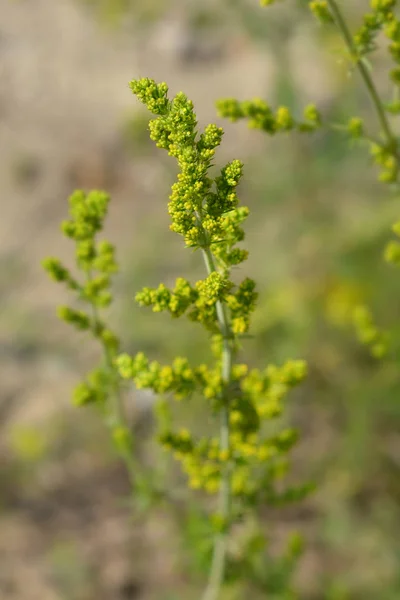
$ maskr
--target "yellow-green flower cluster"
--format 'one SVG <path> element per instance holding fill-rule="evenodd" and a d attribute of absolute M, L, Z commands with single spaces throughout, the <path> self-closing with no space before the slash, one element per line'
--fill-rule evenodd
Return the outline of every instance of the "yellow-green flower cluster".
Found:
<path fill-rule="evenodd" d="M 309 3 L 309 7 L 311 11 L 321 23 L 332 23 L 333 19 L 332 15 L 329 9 L 328 2 L 325 0 L 313 0 Z"/>
<path fill-rule="evenodd" d="M 400 267 L 400 242 L 396 240 L 392 240 L 392 241 L 388 243 L 385 249 L 384 253 L 384 257 L 386 261 L 394 264 Z M 400 238 L 400 222 L 398 222 L 393 225 L 392 229 L 398 238 Z"/>
<path fill-rule="evenodd" d="M 389 342 L 387 334 L 378 329 L 374 322 L 371 312 L 367 306 L 358 306 L 354 312 L 353 318 L 359 340 L 362 343 L 368 347 L 372 356 L 376 358 L 382 358 L 388 353 L 388 343 Z"/>
<path fill-rule="evenodd" d="M 73 397 L 73 403 L 77 406 L 84 406 L 90 404 L 105 404 L 108 392 L 112 383 L 112 378 L 108 372 L 103 368 L 100 367 L 93 370 L 87 375 L 86 379 L 77 385 L 74 390 Z"/>
<path fill-rule="evenodd" d="M 137 96 L 158 118 L 150 122 L 150 134 L 157 146 L 168 150 L 169 154 L 177 159 L 180 169 L 177 182 L 173 185 L 168 208 L 172 220 L 171 229 L 184 237 L 187 246 L 201 248 L 211 248 L 226 267 L 245 260 L 247 253 L 232 247 L 245 237 L 240 225 L 247 216 L 247 209 L 237 208 L 238 201 L 236 189 L 242 175 L 242 163 L 236 159 L 225 166 L 214 181 L 208 176 L 216 148 L 220 144 L 223 133 L 222 129 L 213 124 L 208 125 L 200 136 L 196 132 L 197 121 L 192 102 L 182 93 L 178 93 L 171 102 L 167 97 L 168 88 L 165 83 L 157 84 L 150 78 L 130 82 L 131 89 Z"/>
<path fill-rule="evenodd" d="M 400 86 L 400 22 L 395 13 L 396 4 L 396 0 L 371 0 L 370 4 L 372 10 L 364 16 L 364 21 L 362 26 L 354 36 L 354 42 L 357 53 L 357 60 L 376 49 L 376 36 L 382 31 L 390 43 L 388 49 L 391 56 L 396 66 L 390 72 L 390 77 L 395 86 Z M 392 162 L 393 164 L 387 167 L 384 165 L 384 170 L 381 176 L 381 180 L 388 182 L 396 181 L 398 174 L 398 145 L 397 140 L 393 138 L 390 143 L 377 149 L 371 149 L 377 158 L 377 164 L 384 164 L 380 161 Z M 400 103 L 396 98 L 393 102 L 385 105 L 386 110 L 396 114 L 400 112 Z"/>
<path fill-rule="evenodd" d="M 170 290 L 164 284 L 160 284 L 155 290 L 147 287 L 136 295 L 136 301 L 143 306 L 151 306 L 154 312 L 168 311 L 174 319 L 180 316 L 187 312 L 188 319 L 202 323 L 205 327 L 215 333 L 218 333 L 216 310 L 216 303 L 225 299 L 233 286 L 229 279 L 217 272 L 213 272 L 206 279 L 196 282 L 194 287 L 186 280 L 182 278 L 178 278 L 174 289 Z M 245 310 L 251 310 L 246 305 Z"/>
<path fill-rule="evenodd" d="M 225 391 L 219 368 L 209 369 L 205 364 L 193 369 L 185 358 L 176 358 L 170 366 L 163 366 L 156 361 L 149 362 L 141 352 L 134 357 L 122 353 L 115 361 L 121 376 L 126 379 L 132 379 L 137 387 L 150 389 L 158 394 L 172 394 L 176 400 L 188 399 L 195 391 L 210 401 L 213 410 L 218 409 L 223 402 L 230 401 L 230 451 L 221 450 L 219 440 L 214 437 L 196 439 L 185 429 L 174 432 L 169 418 L 165 420 L 168 409 L 166 403 L 162 404 L 162 416 L 159 439 L 163 446 L 172 451 L 175 458 L 181 461 L 183 470 L 187 475 L 191 487 L 213 493 L 218 489 L 223 467 L 229 462 L 232 468 L 232 492 L 234 496 L 254 500 L 260 485 L 260 477 L 265 483 L 268 477 L 272 495 L 272 481 L 279 471 L 271 471 L 276 462 L 282 466 L 282 458 L 298 439 L 295 430 L 287 429 L 271 437 L 262 434 L 263 422 L 280 416 L 283 409 L 283 401 L 290 389 L 302 382 L 308 372 L 304 361 L 289 361 L 280 367 L 270 365 L 263 372 L 256 369 L 249 371 L 246 364 L 236 364 L 233 368 L 231 386 Z"/>
<path fill-rule="evenodd" d="M 291 429 L 286 429 L 271 437 L 263 435 L 262 428 L 264 421 L 279 417 L 283 410 L 283 401 L 289 390 L 303 381 L 307 373 L 306 362 L 299 361 L 288 361 L 281 367 L 270 365 L 263 371 L 256 369 L 249 371 L 246 365 L 236 365 L 234 369 L 234 377 L 239 380 L 239 392 L 233 399 L 230 417 L 232 460 L 235 466 L 232 477 L 232 491 L 235 496 L 254 502 L 261 497 L 272 503 L 299 498 L 307 492 L 308 487 L 288 490 L 283 494 L 277 494 L 274 488 L 274 481 L 285 474 L 288 466 L 286 455 L 297 440 L 297 432 Z"/>
<path fill-rule="evenodd" d="M 392 23 L 396 20 L 394 16 L 393 10 L 396 4 L 396 0 L 370 0 L 371 11 L 363 15 L 363 25 L 359 28 L 352 38 L 354 45 L 354 56 L 351 57 L 355 60 L 359 60 L 376 49 L 376 37 L 382 29 L 390 28 Z M 327 0 L 313 0 L 309 2 L 309 7 L 311 11 L 321 23 L 331 23 L 335 20 L 331 11 L 330 4 Z"/>
<path fill-rule="evenodd" d="M 174 290 L 169 290 L 162 282 L 158 287 L 154 289 L 146 287 L 136 294 L 135 298 L 138 304 L 142 306 L 152 306 L 153 312 L 161 312 L 165 310 L 169 311 L 171 316 L 176 318 L 184 314 L 189 307 L 198 299 L 199 295 L 197 290 L 193 288 L 189 282 L 183 278 L 177 278 Z"/>
<path fill-rule="evenodd" d="M 60 306 L 57 311 L 59 318 L 80 330 L 90 331 L 100 342 L 108 355 L 115 356 L 119 347 L 119 340 L 97 313 L 100 308 L 106 307 L 112 302 L 112 295 L 110 291 L 111 277 L 118 269 L 115 259 L 115 247 L 106 240 L 97 241 L 96 236 L 102 230 L 109 203 L 109 197 L 105 192 L 93 190 L 88 193 L 78 189 L 69 197 L 70 219 L 62 223 L 62 232 L 75 242 L 75 256 L 77 268 L 84 273 L 84 282 L 79 282 L 63 264 L 59 259 L 52 257 L 45 259 L 42 264 L 52 279 L 63 283 L 76 294 L 76 299 L 91 306 L 90 312 L 67 306 Z M 77 386 L 74 396 L 74 402 L 80 405 L 104 400 L 108 388 L 111 383 L 110 374 L 107 369 L 99 368 L 92 372 L 86 381 Z"/>
<path fill-rule="evenodd" d="M 246 333 L 248 331 L 250 323 L 250 314 L 254 309 L 258 294 L 255 291 L 255 283 L 251 278 L 246 278 L 239 286 L 236 292 L 227 296 L 226 299 L 226 303 L 231 312 L 231 327 L 234 334 L 238 335 Z"/>
<path fill-rule="evenodd" d="M 102 229 L 109 202 L 109 196 L 102 191 L 92 191 L 88 193 L 78 190 L 69 197 L 71 219 L 62 223 L 62 230 L 66 236 L 75 241 L 75 254 L 77 266 L 85 273 L 85 280 L 82 284 L 77 281 L 59 259 L 52 257 L 45 259 L 42 264 L 52 279 L 64 283 L 77 294 L 78 299 L 97 307 L 104 307 L 109 305 L 112 300 L 112 296 L 110 292 L 110 276 L 118 270 L 115 260 L 115 250 L 113 245 L 106 241 L 96 242 L 96 234 Z M 78 329 L 91 329 L 97 335 L 101 337 L 105 330 L 85 313 L 69 307 L 59 307 L 58 312 L 60 318 L 75 325 Z"/>
<path fill-rule="evenodd" d="M 132 357 L 127 354 L 122 354 L 117 357 L 115 363 L 120 374 L 125 379 L 132 379 L 138 389 L 150 389 L 159 394 L 166 394 L 171 393 L 176 400 L 181 400 L 190 396 L 194 392 L 201 381 L 206 381 L 206 378 L 199 369 L 195 370 L 190 367 L 186 358 L 176 357 L 171 366 L 162 366 L 158 361 L 149 361 L 147 357 L 141 352 Z"/>
<path fill-rule="evenodd" d="M 389 45 L 388 49 L 395 66 L 390 72 L 390 78 L 398 90 L 400 83 L 400 19 L 395 15 L 394 11 L 388 11 L 385 16 L 383 31 L 386 37 L 389 41 Z M 394 101 L 386 105 L 386 110 L 395 114 L 400 114 L 400 103 L 396 96 Z M 394 1 L 392 5 L 396 5 Z"/>
<path fill-rule="evenodd" d="M 397 181 L 399 170 L 399 161 L 397 155 L 397 150 L 391 146 L 393 145 L 385 144 L 370 143 L 370 153 L 374 161 L 381 169 L 379 176 L 379 180 L 385 183 L 393 183 Z"/>
<path fill-rule="evenodd" d="M 232 333 L 239 335 L 246 333 L 250 325 L 250 316 L 255 307 L 257 296 L 255 289 L 255 282 L 249 278 L 245 278 L 237 287 L 227 278 L 217 272 L 213 272 L 206 279 L 196 282 L 194 288 L 186 279 L 178 278 L 174 289 L 168 289 L 163 283 L 156 288 L 145 288 L 136 294 L 136 301 L 143 306 L 151 306 L 154 312 L 168 311 L 175 318 L 181 316 L 186 312 L 190 320 L 201 323 L 208 329 L 214 333 L 218 333 L 216 308 L 217 302 L 223 301 L 230 308 Z"/>
<path fill-rule="evenodd" d="M 259 418 L 273 418 L 279 416 L 282 411 L 282 400 L 288 392 L 290 388 L 303 381 L 307 373 L 307 367 L 305 361 L 288 361 L 284 366 L 279 368 L 270 364 L 263 372 L 256 369 L 250 371 L 241 382 L 241 389 L 245 397 L 254 407 Z M 233 419 L 237 421 L 239 417 L 233 415 Z"/>
<path fill-rule="evenodd" d="M 303 120 L 295 120 L 288 107 L 282 106 L 278 107 L 275 111 L 263 100 L 258 98 L 248 101 L 239 101 L 233 98 L 218 100 L 216 104 L 219 116 L 226 118 L 233 122 L 243 119 L 248 119 L 248 127 L 261 130 L 271 135 L 281 132 L 287 132 L 295 130 L 302 132 L 311 132 L 321 126 L 321 117 L 315 105 L 309 105 L 304 109 Z"/>
<path fill-rule="evenodd" d="M 376 46 L 375 40 L 380 31 L 384 28 L 390 27 L 396 20 L 394 16 L 393 10 L 396 4 L 396 0 L 371 0 L 370 5 L 372 10 L 364 15 L 362 27 L 355 33 L 354 38 L 355 47 L 358 55 L 358 59 L 375 50 Z"/>
<path fill-rule="evenodd" d="M 363 138 L 364 134 L 364 126 L 363 121 L 361 118 L 357 117 L 353 117 L 351 118 L 350 118 L 347 124 L 347 131 L 349 135 L 350 138 L 355 140 Z"/>
<path fill-rule="evenodd" d="M 153 80 L 147 79 L 141 82 L 131 81 L 129 85 L 132 90 L 141 102 L 147 106 L 150 112 L 159 115 L 165 115 L 168 111 L 170 104 L 167 97 L 168 87 L 165 82 L 158 84 L 156 84 Z"/>

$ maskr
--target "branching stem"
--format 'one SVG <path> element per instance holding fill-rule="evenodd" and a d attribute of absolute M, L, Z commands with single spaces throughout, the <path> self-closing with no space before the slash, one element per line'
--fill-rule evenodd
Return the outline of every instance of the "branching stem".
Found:
<path fill-rule="evenodd" d="M 124 404 L 120 389 L 117 382 L 114 382 L 112 388 L 110 395 L 112 418 L 113 422 L 112 427 L 119 427 L 129 429 L 129 425 L 125 410 Z M 143 480 L 140 471 L 140 467 L 135 458 L 133 453 L 128 450 L 123 452 L 122 458 L 125 464 L 131 489 L 134 490 L 139 480 Z M 113 360 L 109 347 L 101 341 L 106 368 L 111 373 L 115 371 Z M 92 302 L 92 312 L 95 329 L 100 323 L 100 319 L 97 306 Z M 87 272 L 87 280 L 91 281 L 92 276 L 90 272 Z"/>
<path fill-rule="evenodd" d="M 389 147 L 398 160 L 396 151 L 397 143 L 395 135 L 393 133 L 382 102 L 372 78 L 363 58 L 359 54 L 350 31 L 336 0 L 327 0 L 330 9 L 336 24 L 342 35 L 348 49 L 364 82 L 374 106 L 383 132 Z"/>

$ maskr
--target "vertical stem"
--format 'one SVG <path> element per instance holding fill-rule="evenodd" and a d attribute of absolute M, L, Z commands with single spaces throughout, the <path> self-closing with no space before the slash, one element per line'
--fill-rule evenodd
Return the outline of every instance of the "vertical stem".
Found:
<path fill-rule="evenodd" d="M 113 408 L 113 417 L 117 426 L 127 429 L 130 429 L 123 400 L 118 383 L 115 383 L 110 394 Z M 140 468 L 138 463 L 135 459 L 133 452 L 128 450 L 121 453 L 127 471 L 132 492 L 138 483 L 144 481 L 140 472 Z M 113 360 L 108 348 L 104 347 L 105 360 L 107 367 L 110 371 L 114 370 Z"/>
<path fill-rule="evenodd" d="M 224 581 L 225 573 L 228 535 L 226 530 L 216 535 L 214 545 L 212 562 L 207 587 L 204 593 L 202 600 L 217 600 Z M 222 364 L 222 376 L 225 386 L 228 386 L 231 380 L 231 376 L 233 353 L 230 341 L 230 330 L 228 318 L 226 312 L 226 308 L 222 302 L 218 301 L 216 307 L 218 322 L 223 339 Z M 231 499 L 231 477 L 228 463 L 223 469 L 219 493 L 219 512 L 225 523 L 229 520 Z M 229 407 L 226 402 L 221 409 L 220 418 L 220 447 L 221 451 L 229 452 L 230 448 L 229 411 Z M 204 248 L 203 255 L 208 273 L 209 274 L 216 271 L 213 256 L 209 248 Z"/>
<path fill-rule="evenodd" d="M 397 144 L 396 139 L 392 131 L 383 105 L 371 76 L 362 58 L 358 54 L 357 49 L 352 36 L 346 22 L 336 1 L 337 0 L 326 0 L 329 6 L 337 26 L 340 31 L 350 53 L 355 62 L 357 67 L 371 98 L 378 116 L 380 123 L 388 144 L 395 154 Z"/>
<path fill-rule="evenodd" d="M 114 383 L 110 396 L 114 421 L 117 427 L 129 428 L 123 400 L 118 383 Z M 128 475 L 130 485 L 132 490 L 134 490 L 135 486 L 139 481 L 143 481 L 143 478 L 140 473 L 139 466 L 132 452 L 124 451 L 122 456 Z M 106 365 L 109 372 L 115 371 L 113 360 L 110 350 L 105 343 L 101 341 Z M 100 322 L 99 313 L 97 307 L 94 303 L 91 303 L 93 320 L 96 327 Z M 91 282 L 92 276 L 90 271 L 87 274 L 87 280 Z"/>

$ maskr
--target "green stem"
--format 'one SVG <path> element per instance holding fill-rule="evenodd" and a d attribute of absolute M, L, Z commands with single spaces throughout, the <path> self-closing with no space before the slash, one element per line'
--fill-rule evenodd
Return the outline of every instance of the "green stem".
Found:
<path fill-rule="evenodd" d="M 111 393 L 111 398 L 113 409 L 113 420 L 114 422 L 112 428 L 115 426 L 130 430 L 130 426 L 127 418 L 123 401 L 118 383 L 115 384 Z M 139 482 L 143 482 L 143 478 L 140 473 L 140 465 L 135 459 L 133 451 L 128 450 L 124 450 L 121 454 L 127 470 L 131 488 L 133 491 Z M 104 352 L 106 364 L 109 371 L 115 370 L 112 357 L 108 348 L 104 346 Z"/>
<path fill-rule="evenodd" d="M 118 427 L 129 429 L 129 424 L 126 416 L 124 404 L 121 394 L 119 385 L 115 381 L 110 396 L 112 408 L 112 415 L 113 423 L 111 428 Z M 128 451 L 124 451 L 122 455 L 127 471 L 132 491 L 139 482 L 143 482 L 143 478 L 140 474 L 140 468 L 132 452 Z M 110 373 L 115 372 L 115 369 L 109 347 L 101 340 L 106 366 Z M 97 307 L 94 303 L 91 303 L 93 317 L 93 321 L 96 327 L 101 323 Z M 90 271 L 87 274 L 87 280 L 91 281 L 92 275 Z"/>
<path fill-rule="evenodd" d="M 397 144 L 396 138 L 392 131 L 383 105 L 371 76 L 362 57 L 359 56 L 357 49 L 350 31 L 339 7 L 336 0 L 327 0 L 328 4 L 337 26 L 340 31 L 350 53 L 354 61 L 368 91 L 376 111 L 383 131 L 389 146 L 395 155 Z"/>
<path fill-rule="evenodd" d="M 170 506 L 179 514 L 180 512 L 178 504 L 182 499 L 181 495 L 175 490 L 170 490 L 162 489 L 161 486 L 155 486 L 151 480 L 143 473 L 143 469 L 136 457 L 133 449 L 128 448 L 120 453 L 125 466 L 128 476 L 130 487 L 132 491 L 140 489 L 153 495 L 168 500 Z M 116 428 L 120 427 L 130 431 L 130 426 L 126 412 L 120 386 L 117 379 L 113 384 L 109 396 L 111 407 L 111 417 L 112 421 L 110 425 L 111 433 Z M 111 373 L 115 373 L 114 358 L 107 344 L 100 340 L 107 369 Z M 91 305 L 93 322 L 96 328 L 100 325 L 101 321 L 97 307 L 93 302 Z M 91 281 L 92 275 L 90 271 L 86 273 L 88 282 Z"/>
<path fill-rule="evenodd" d="M 203 596 L 203 600 L 217 600 L 225 577 L 228 534 L 224 528 L 224 531 L 216 535 L 214 545 L 212 562 L 207 587 Z M 233 353 L 230 341 L 230 327 L 225 305 L 219 300 L 216 305 L 217 316 L 220 330 L 223 337 L 222 366 L 222 376 L 225 386 L 228 387 L 230 383 L 233 358 Z M 225 523 L 229 522 L 231 498 L 231 477 L 228 463 L 223 469 L 219 494 L 219 513 Z M 220 450 L 229 453 L 230 448 L 229 411 L 229 406 L 226 401 L 222 407 L 220 415 L 221 419 L 220 426 Z M 209 248 L 203 248 L 203 254 L 208 274 L 210 274 L 216 271 L 213 255 Z"/>

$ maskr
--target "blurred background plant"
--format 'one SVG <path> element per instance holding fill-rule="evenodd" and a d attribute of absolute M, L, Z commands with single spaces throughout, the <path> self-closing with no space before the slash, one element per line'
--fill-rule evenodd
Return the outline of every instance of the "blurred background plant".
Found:
<path fill-rule="evenodd" d="M 223 124 L 228 142 L 222 161 L 238 157 L 245 162 L 245 176 L 239 196 L 251 209 L 247 232 L 250 276 L 258 282 L 260 298 L 253 322 L 254 339 L 246 345 L 246 360 L 256 366 L 298 355 L 309 360 L 310 377 L 289 401 L 289 420 L 302 431 L 302 441 L 295 453 L 295 478 L 315 478 L 319 491 L 300 507 L 264 513 L 272 555 L 281 551 L 289 532 L 298 529 L 308 540 L 294 578 L 303 600 L 396 600 L 399 596 L 400 524 L 400 420 L 398 351 L 400 279 L 394 267 L 382 261 L 383 251 L 399 214 L 398 199 L 376 179 L 376 171 L 363 146 L 350 147 L 342 132 L 322 130 L 311 137 L 296 135 L 268 138 L 260 131 L 247 131 L 245 122 L 231 125 L 216 117 L 215 101 L 228 96 L 244 100 L 258 95 L 275 104 L 287 104 L 297 116 L 309 102 L 315 102 L 326 120 L 344 123 L 353 114 L 375 124 L 373 109 L 356 75 L 350 76 L 339 33 L 332 27 L 322 27 L 311 17 L 304 2 L 289 1 L 265 11 L 252 0 L 197 3 L 92 2 L 39 0 L 5 4 L 0 31 L 0 57 L 5 82 L 0 95 L 0 144 L 3 193 L 0 254 L 2 306 L 0 317 L 1 405 L 0 540 L 0 593 L 6 598 L 165 599 L 198 597 L 186 570 L 198 560 L 192 554 L 202 522 L 197 512 L 183 514 L 179 528 L 165 507 L 156 509 L 149 520 L 131 519 L 128 481 L 96 416 L 69 409 L 70 390 L 99 356 L 95 344 L 87 346 L 57 323 L 53 307 L 67 298 L 41 274 L 39 262 L 52 248 L 68 260 L 71 248 L 62 242 L 56 224 L 66 215 L 66 198 L 74 187 L 105 187 L 112 195 L 107 237 L 120 247 L 121 272 L 117 279 L 111 320 L 128 352 L 142 349 L 164 363 L 183 353 L 197 363 L 207 358 L 207 341 L 194 326 L 176 328 L 167 316 L 147 314 L 132 302 L 136 290 L 181 276 L 196 278 L 196 256 L 180 252 L 179 241 L 168 231 L 165 201 L 175 175 L 168 160 L 148 144 L 144 117 L 135 109 L 126 83 L 138 73 L 169 81 L 174 90 L 184 89 L 194 101 L 201 121 Z M 354 307 L 365 303 L 383 331 L 391 331 L 394 361 L 376 361 L 357 339 L 352 317 Z M 132 402 L 142 464 L 153 464 L 159 459 L 146 433 L 153 427 L 149 413 L 152 397 L 133 395 Z M 383 95 L 390 99 L 387 52 L 376 53 L 373 75 Z M 352 32 L 360 27 L 366 4 L 358 0 L 344 6 Z M 201 424 L 201 404 L 181 418 Z M 182 481 L 175 473 L 169 485 L 180 488 Z M 233 585 L 226 598 L 241 597 Z M 276 598 L 283 599 L 277 582 Z"/>

